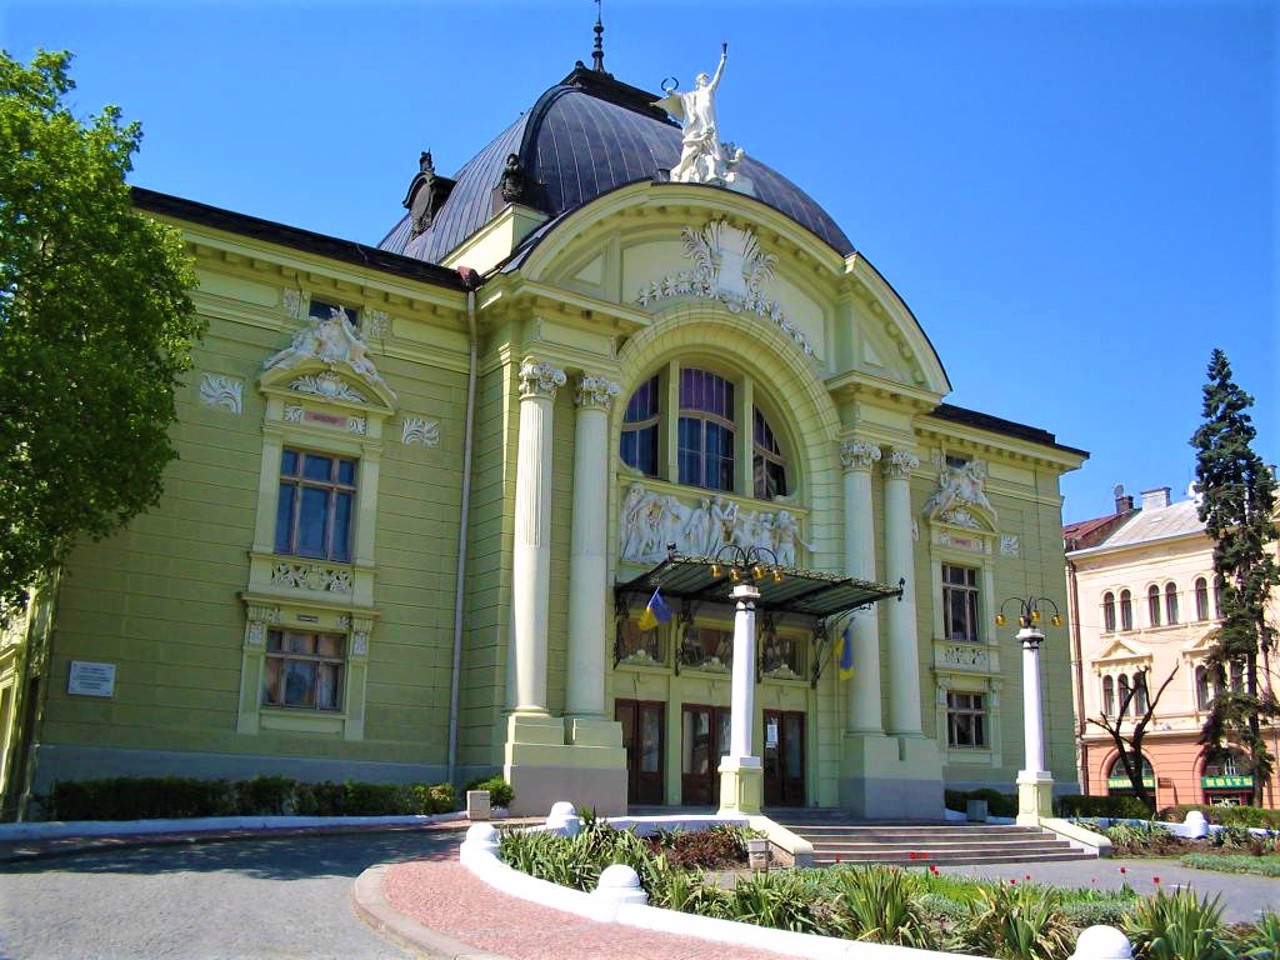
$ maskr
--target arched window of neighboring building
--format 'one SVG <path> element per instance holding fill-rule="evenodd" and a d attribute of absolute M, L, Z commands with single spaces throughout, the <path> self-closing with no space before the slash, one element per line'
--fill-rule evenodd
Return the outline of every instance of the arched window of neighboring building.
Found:
<path fill-rule="evenodd" d="M 1121 674 L 1118 679 L 1118 713 L 1121 715 L 1129 715 L 1132 711 L 1132 707 L 1131 688 L 1129 679 L 1126 674 Z"/>
<path fill-rule="evenodd" d="M 1148 693 L 1146 679 L 1146 671 L 1137 671 L 1134 676 L 1133 715 L 1141 717 L 1146 714 L 1148 707 Z"/>
<path fill-rule="evenodd" d="M 1102 685 L 1103 691 L 1103 709 L 1104 715 L 1111 717 L 1116 715 L 1115 687 L 1113 678 L 1110 676 L 1104 676 Z"/>
<path fill-rule="evenodd" d="M 1196 617 L 1198 621 L 1207 621 L 1209 618 L 1209 605 L 1208 584 L 1205 577 L 1198 577 L 1195 582 L 1195 591 Z"/>
<path fill-rule="evenodd" d="M 637 388 L 629 400 L 625 411 L 620 443 L 620 456 L 624 463 L 647 476 L 657 477 L 661 405 L 660 400 L 659 377 L 655 375 Z"/>
<path fill-rule="evenodd" d="M 1195 667 L 1196 702 L 1198 710 L 1205 711 L 1209 709 L 1214 696 L 1213 683 L 1211 673 L 1208 667 L 1202 664 Z"/>
<path fill-rule="evenodd" d="M 1159 627 L 1161 624 L 1161 601 L 1160 590 L 1157 585 L 1151 585 L 1148 590 L 1148 601 L 1149 623 L 1150 627 Z"/>
<path fill-rule="evenodd" d="M 1213 588 L 1213 599 L 1214 615 L 1215 619 L 1221 619 L 1222 615 L 1222 599 L 1221 597 L 1222 583 L 1220 578 L 1215 577 Z"/>
<path fill-rule="evenodd" d="M 1121 630 L 1126 631 L 1131 631 L 1133 627 L 1132 594 L 1127 588 L 1121 591 L 1120 598 L 1120 620 Z"/>
<path fill-rule="evenodd" d="M 1108 796 L 1133 795 L 1132 783 L 1122 758 L 1118 755 L 1112 763 L 1107 774 Z M 1148 790 L 1154 789 L 1156 785 L 1154 769 L 1146 755 L 1136 758 L 1141 763 L 1141 774 L 1144 785 Z"/>
<path fill-rule="evenodd" d="M 1108 633 L 1114 632 L 1116 628 L 1116 611 L 1115 594 L 1109 591 L 1103 595 L 1103 603 L 1104 631 Z"/>
<path fill-rule="evenodd" d="M 1179 621 L 1179 609 L 1176 583 L 1168 582 L 1164 588 L 1166 621 L 1170 625 L 1176 625 Z"/>
<path fill-rule="evenodd" d="M 1244 665 L 1241 661 L 1237 660 L 1230 663 L 1230 686 L 1233 692 L 1239 693 L 1244 691 Z"/>

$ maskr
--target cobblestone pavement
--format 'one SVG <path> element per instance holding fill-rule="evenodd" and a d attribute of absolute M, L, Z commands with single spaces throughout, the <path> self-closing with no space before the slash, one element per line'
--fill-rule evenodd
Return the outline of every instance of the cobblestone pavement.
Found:
<path fill-rule="evenodd" d="M 224 958 L 402 960 L 419 955 L 378 934 L 357 916 L 350 898 L 355 877 L 372 864 L 400 861 L 443 849 L 456 850 L 457 832 L 414 832 L 264 837 L 226 841 L 126 847 L 98 842 L 93 851 L 0 865 L 0 956 L 25 960 L 124 960 L 162 958 L 220 960 Z"/>

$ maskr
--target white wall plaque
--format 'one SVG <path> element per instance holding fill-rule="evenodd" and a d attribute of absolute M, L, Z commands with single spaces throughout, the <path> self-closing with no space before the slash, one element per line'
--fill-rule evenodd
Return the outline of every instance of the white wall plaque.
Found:
<path fill-rule="evenodd" d="M 71 661 L 68 682 L 68 694 L 111 698 L 114 694 L 116 663 L 99 663 L 80 661 Z"/>

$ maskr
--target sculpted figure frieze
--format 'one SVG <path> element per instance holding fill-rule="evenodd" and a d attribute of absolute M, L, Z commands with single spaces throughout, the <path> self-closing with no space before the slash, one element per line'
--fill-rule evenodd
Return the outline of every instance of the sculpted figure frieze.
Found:
<path fill-rule="evenodd" d="M 812 552 L 813 546 L 802 538 L 799 518 L 783 507 L 775 511 L 748 510 L 718 494 L 699 497 L 695 504 L 686 504 L 677 496 L 650 491 L 641 483 L 633 483 L 624 497 L 619 516 L 619 550 L 621 559 L 637 562 L 659 562 L 667 556 L 667 545 L 674 542 L 677 553 L 688 556 L 712 556 L 728 543 L 745 548 L 757 546 L 772 550 L 781 565 L 791 567 L 798 566 L 800 548 Z"/>
<path fill-rule="evenodd" d="M 984 461 L 972 459 L 957 463 L 948 461 L 940 454 L 937 459 L 939 471 L 939 487 L 923 507 L 927 518 L 977 530 L 984 525 L 994 528 L 997 514 L 985 491 L 986 465 Z"/>
<path fill-rule="evenodd" d="M 264 361 L 264 371 L 292 369 L 310 361 L 320 361 L 333 370 L 344 369 L 370 384 L 377 385 L 387 392 L 392 392 L 377 370 L 364 343 L 352 325 L 346 312 L 341 306 L 332 309 L 328 318 L 310 318 L 305 326 L 295 334 L 290 345 Z M 304 389 L 300 392 L 313 392 L 326 395 L 325 391 Z M 317 378 L 303 378 L 309 381 Z"/>

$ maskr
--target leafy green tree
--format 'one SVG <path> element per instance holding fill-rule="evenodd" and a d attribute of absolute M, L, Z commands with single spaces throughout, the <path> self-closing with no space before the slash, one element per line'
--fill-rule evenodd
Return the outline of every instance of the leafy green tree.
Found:
<path fill-rule="evenodd" d="M 177 455 L 166 433 L 175 416 L 174 388 L 191 364 L 191 348 L 203 328 L 187 292 L 195 286 L 195 274 L 177 231 L 137 213 L 125 180 L 142 135 L 137 122 L 122 126 L 120 109 L 111 106 L 82 123 L 62 101 L 75 86 L 68 74 L 70 53 L 39 51 L 27 67 L 0 50 L 0 348 L 0 623 L 25 606 L 26 589 L 61 562 L 78 536 L 101 538 L 159 500 L 164 466 Z"/>
<path fill-rule="evenodd" d="M 1265 614 L 1272 587 L 1280 582 L 1280 572 L 1268 544 L 1276 540 L 1276 480 L 1271 470 L 1251 448 L 1256 433 L 1248 413 L 1254 399 L 1234 383 L 1227 356 L 1215 348 L 1208 369 L 1209 382 L 1203 387 L 1203 421 L 1190 442 L 1196 450 L 1199 515 L 1213 544 L 1214 568 L 1221 594 L 1220 610 L 1221 624 L 1208 658 L 1218 689 L 1199 739 L 1214 756 L 1238 755 L 1253 778 L 1253 804 L 1260 805 L 1263 787 L 1274 771 L 1274 760 L 1262 735 L 1262 726 L 1280 717 L 1274 692 L 1259 685 L 1259 659 L 1268 664 L 1275 631 Z M 1243 675 L 1243 685 L 1226 683 L 1229 672 Z"/>

